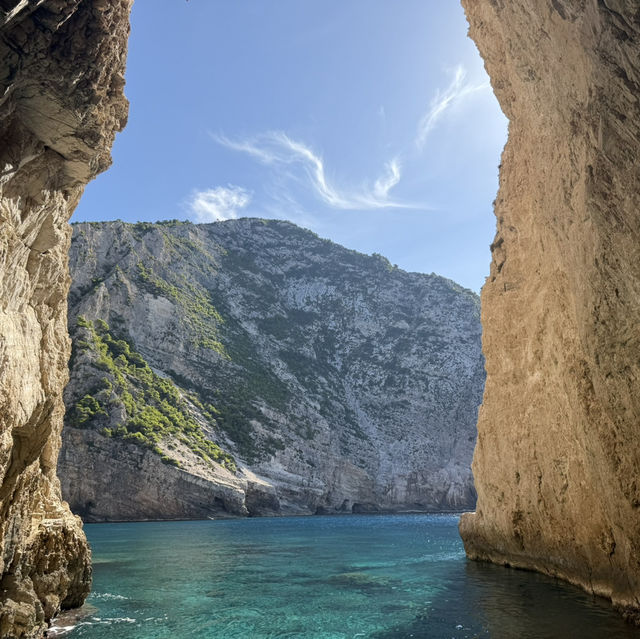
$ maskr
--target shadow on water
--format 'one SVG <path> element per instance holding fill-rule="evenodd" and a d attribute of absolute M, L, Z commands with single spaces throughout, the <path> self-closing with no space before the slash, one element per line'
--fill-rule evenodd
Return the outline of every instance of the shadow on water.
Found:
<path fill-rule="evenodd" d="M 453 569 L 449 586 L 409 622 L 371 635 L 372 639 L 438 639 L 442 638 L 471 639 L 489 637 L 493 639 L 563 639 L 568 638 L 593 639 L 640 639 L 640 629 L 627 623 L 615 613 L 607 600 L 592 596 L 565 582 L 536 573 L 513 569 L 482 562 L 466 561 Z"/>

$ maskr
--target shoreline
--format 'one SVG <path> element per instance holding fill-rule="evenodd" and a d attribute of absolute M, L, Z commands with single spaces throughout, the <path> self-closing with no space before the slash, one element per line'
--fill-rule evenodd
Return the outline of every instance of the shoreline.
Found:
<path fill-rule="evenodd" d="M 255 516 L 226 516 L 199 518 L 152 519 L 119 519 L 100 521 L 83 521 L 83 526 L 92 525 L 118 524 L 135 523 L 158 523 L 210 521 L 251 520 L 260 520 L 289 518 L 352 517 L 375 516 L 414 515 L 460 515 L 470 512 L 475 512 L 470 510 L 408 510 L 404 511 L 385 511 L 361 513 L 338 512 L 332 513 L 287 514 L 277 515 Z"/>

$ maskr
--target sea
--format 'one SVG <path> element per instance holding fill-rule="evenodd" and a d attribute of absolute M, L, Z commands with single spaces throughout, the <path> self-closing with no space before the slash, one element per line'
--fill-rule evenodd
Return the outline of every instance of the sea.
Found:
<path fill-rule="evenodd" d="M 297 638 L 320 639 L 480 639 L 640 639 L 640 631 L 626 623 L 606 602 L 560 581 L 533 573 L 466 560 L 458 530 L 458 515 L 325 516 L 169 522 L 92 524 L 84 526 L 93 550 L 94 579 L 92 592 L 82 610 L 57 618 L 49 636 L 94 639 L 270 639 Z"/>

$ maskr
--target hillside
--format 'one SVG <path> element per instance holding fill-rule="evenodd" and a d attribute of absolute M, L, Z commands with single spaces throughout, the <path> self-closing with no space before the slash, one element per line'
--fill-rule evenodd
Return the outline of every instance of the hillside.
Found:
<path fill-rule="evenodd" d="M 69 301 L 69 326 L 73 341 L 70 382 L 65 393 L 67 412 L 59 470 L 65 499 L 87 520 L 167 518 L 254 514 L 457 509 L 473 507 L 475 494 L 469 468 L 475 440 L 475 424 L 484 381 L 478 296 L 441 277 L 403 272 L 382 257 L 357 254 L 282 220 L 242 219 L 206 225 L 175 222 L 153 224 L 87 223 L 74 225 L 70 262 L 72 284 Z"/>

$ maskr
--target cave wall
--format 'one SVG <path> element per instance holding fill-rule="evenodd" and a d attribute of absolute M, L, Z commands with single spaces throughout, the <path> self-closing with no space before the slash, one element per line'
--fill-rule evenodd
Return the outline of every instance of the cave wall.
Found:
<path fill-rule="evenodd" d="M 481 51 L 497 97 L 510 122 L 508 142 L 503 153 L 495 211 L 497 222 L 490 276 L 482 291 L 483 346 L 488 377 L 480 416 L 473 468 L 478 494 L 477 512 L 463 516 L 460 527 L 468 556 L 553 574 L 607 597 L 633 617 L 640 607 L 640 185 L 640 8 L 636 0 L 463 0 L 472 36 Z"/>
<path fill-rule="evenodd" d="M 88 181 L 110 165 L 110 150 L 116 131 L 124 127 L 128 106 L 123 94 L 130 0 L 0 0 L 0 267 L 0 638 L 40 637 L 47 621 L 61 608 L 79 606 L 88 593 L 91 578 L 90 553 L 79 521 L 61 500 L 56 468 L 63 414 L 62 391 L 68 376 L 69 341 L 66 327 L 70 230 L 67 223 Z"/>

